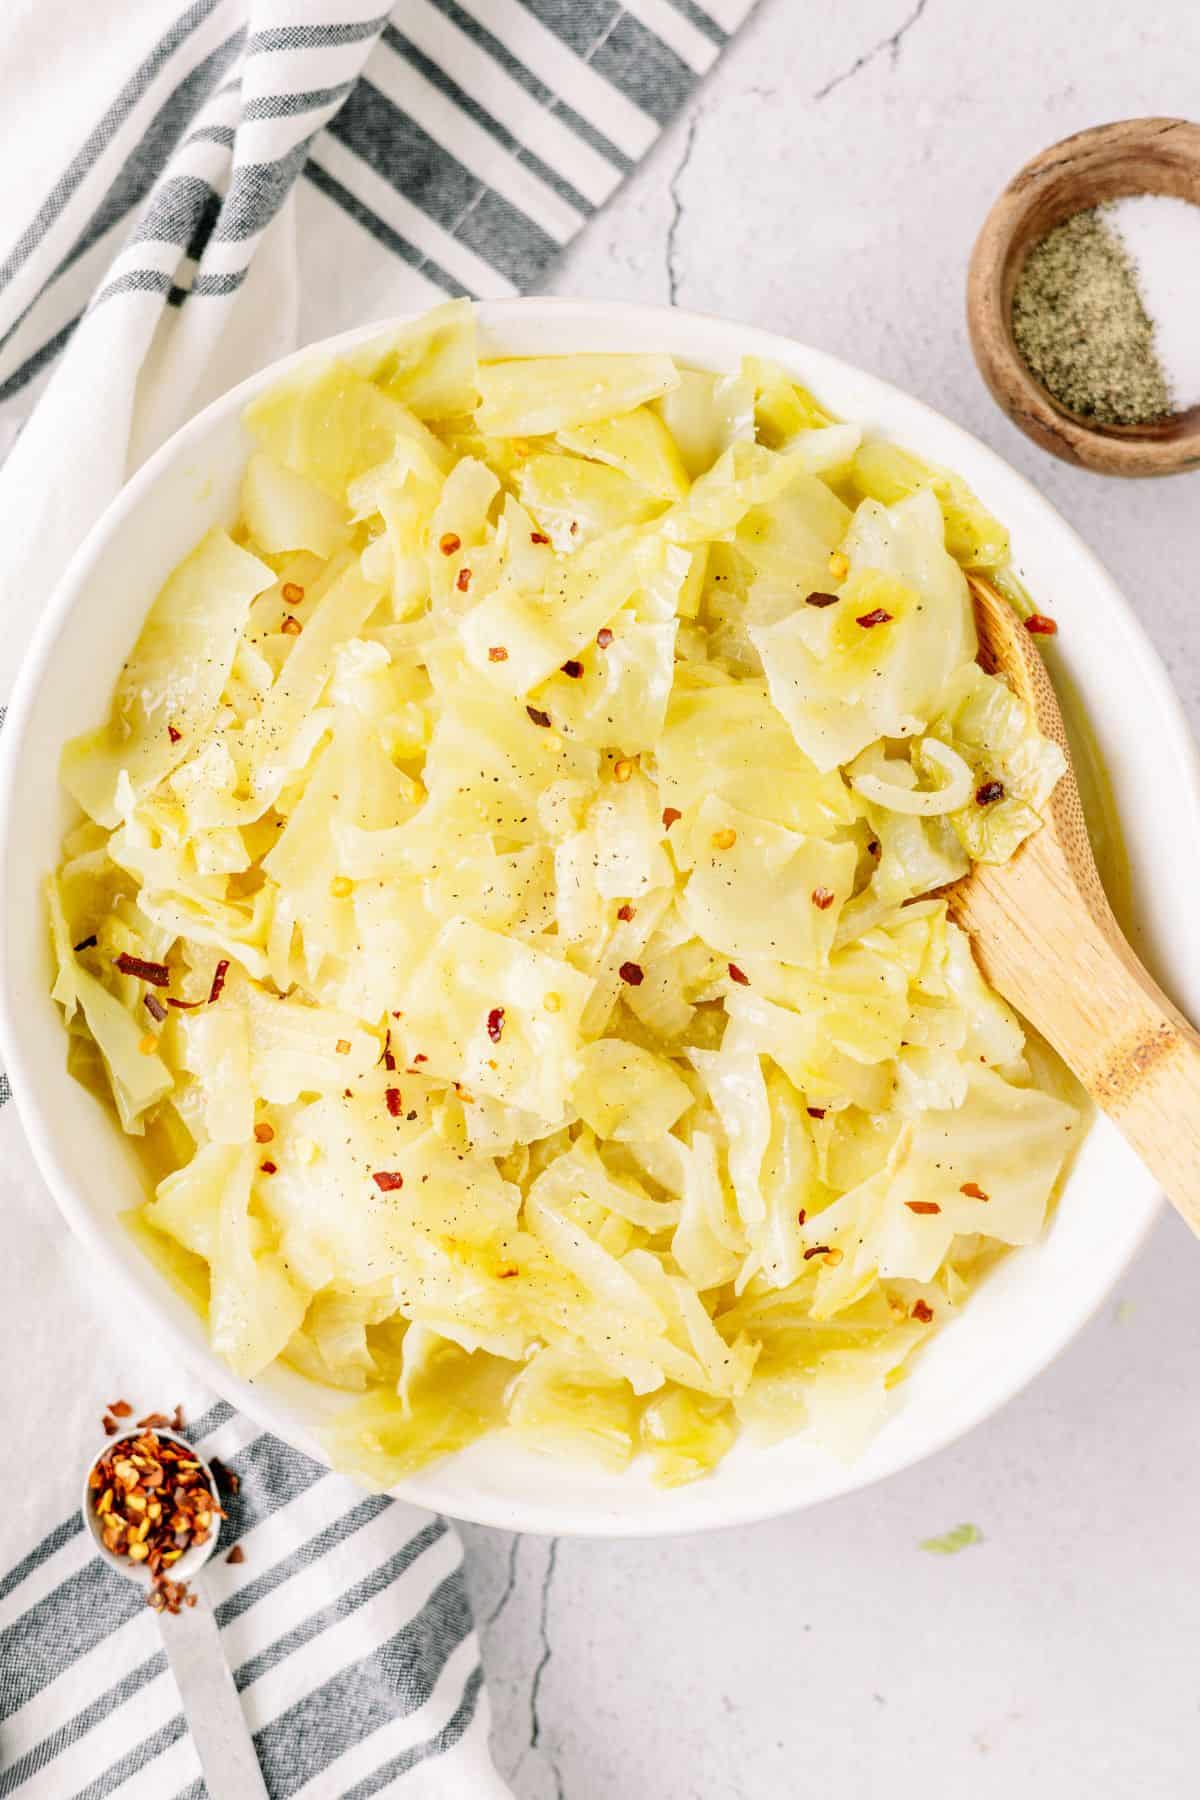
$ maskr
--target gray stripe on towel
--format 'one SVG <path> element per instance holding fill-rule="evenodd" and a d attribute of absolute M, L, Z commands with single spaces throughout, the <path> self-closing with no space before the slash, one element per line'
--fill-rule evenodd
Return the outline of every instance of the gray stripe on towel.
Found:
<path fill-rule="evenodd" d="M 65 1544 L 83 1530 L 83 1520 L 81 1511 L 76 1511 L 56 1527 L 0 1580 L 0 1601 L 4 1600 L 24 1579 Z M 0 1077 L 6 1083 L 7 1077 Z"/>
<path fill-rule="evenodd" d="M 34 1746 L 23 1756 L 0 1772 L 0 1796 L 10 1795 L 27 1780 L 44 1769 L 96 1725 L 137 1694 L 148 1683 L 164 1672 L 167 1666 L 165 1651 L 161 1650 L 131 1670 L 112 1686 Z"/>
<path fill-rule="evenodd" d="M 422 1610 L 385 1643 L 339 1672 L 255 1733 L 255 1745 L 272 1800 L 290 1800 L 291 1795 L 338 1756 L 395 1717 L 408 1715 L 428 1700 L 451 1654 L 472 1630 L 472 1620 L 461 1567 L 443 1581 Z"/>
<path fill-rule="evenodd" d="M 398 233 L 332 176 L 315 160 L 310 160 L 304 171 L 305 178 L 365 230 L 380 244 L 395 254 L 410 267 L 421 273 L 452 297 L 468 297 L 469 289 Z"/>
<path fill-rule="evenodd" d="M 617 169 L 624 173 L 632 171 L 634 163 L 606 137 L 571 107 L 568 102 L 548 87 L 509 51 L 505 45 L 459 5 L 457 0 L 431 0 L 432 5 L 491 57 L 506 73 Z"/>
<path fill-rule="evenodd" d="M 230 1520 L 229 1527 L 235 1535 L 241 1536 L 329 1474 L 326 1468 L 265 1432 L 227 1459 L 228 1465 L 239 1477 L 240 1487 L 236 1498 L 229 1503 Z"/>
<path fill-rule="evenodd" d="M 0 268 L 0 290 L 4 287 L 34 251 L 105 148 L 110 143 L 147 88 L 176 51 L 216 8 L 220 0 L 195 0 L 164 35 L 123 88 L 62 175 Z"/>
<path fill-rule="evenodd" d="M 699 78 L 660 38 L 613 0 L 580 4 L 581 0 L 522 0 L 522 4 L 619 92 L 661 126 L 674 116 Z"/>
<path fill-rule="evenodd" d="M 212 84 L 219 79 L 240 48 L 245 33 L 240 29 L 190 70 L 164 102 L 72 246 L 0 338 L 0 348 L 8 342 L 56 281 L 107 233 L 144 200 L 178 146 L 182 132 L 211 95 Z M 0 387 L 0 402 L 31 378 L 24 365 Z M 50 356 L 64 345 L 81 314 L 51 340 Z M 40 352 L 33 353 L 41 358 L 37 368 L 48 358 Z"/>
<path fill-rule="evenodd" d="M 239 1694 L 293 1652 L 360 1608 L 397 1578 L 447 1532 L 444 1519 L 434 1518 L 398 1550 L 323 1607 L 293 1627 L 262 1651 L 249 1658 L 233 1672 Z"/>
<path fill-rule="evenodd" d="M 372 18 L 341 24 L 293 24 L 265 29 L 251 35 L 247 42 L 247 53 L 280 52 L 338 46 L 362 41 L 376 34 L 389 15 L 385 12 Z"/>
<path fill-rule="evenodd" d="M 310 1567 L 393 1504 L 386 1495 L 370 1495 L 297 1548 L 290 1548 L 285 1556 L 272 1567 L 234 1592 L 217 1607 L 215 1616 L 222 1629 L 296 1574 Z M 234 1542 L 240 1533 L 234 1533 Z"/>
<path fill-rule="evenodd" d="M 723 48 L 728 41 L 729 35 L 721 25 L 693 0 L 669 0 L 673 7 L 685 17 L 718 48 Z"/>
<path fill-rule="evenodd" d="M 340 1800 L 367 1800 L 420 1763 L 443 1754 L 456 1745 L 472 1723 L 483 1683 L 483 1669 L 477 1664 L 467 1679 L 459 1706 L 444 1728 L 424 1743 L 404 1751 L 344 1793 Z"/>
<path fill-rule="evenodd" d="M 471 217 L 486 201 L 491 222 L 485 233 L 491 246 L 486 259 L 503 274 L 519 282 L 527 269 L 540 267 L 558 252 L 558 246 L 531 220 L 491 190 L 364 77 L 328 126 L 329 134 L 365 161 L 375 172 L 446 231 L 469 245 L 481 234 L 471 232 Z"/>
<path fill-rule="evenodd" d="M 145 1609 L 142 1590 L 95 1555 L 0 1633 L 0 1720 L 11 1716 L 82 1656 Z"/>
<path fill-rule="evenodd" d="M 504 148 L 585 217 L 596 210 L 594 204 L 581 194 L 552 167 L 544 162 L 523 144 L 476 99 L 459 85 L 442 67 L 431 60 L 390 23 L 382 33 L 383 41 L 416 70 L 460 110 L 486 131 Z"/>
<path fill-rule="evenodd" d="M 358 80 L 357 76 L 326 88 L 250 98 L 245 104 L 242 116 L 249 121 L 279 119 L 334 105 L 348 93 Z"/>
<path fill-rule="evenodd" d="M 72 1796 L 72 1800 L 102 1800 L 175 1744 L 188 1730 L 182 1713 L 136 1745 L 102 1774 Z"/>

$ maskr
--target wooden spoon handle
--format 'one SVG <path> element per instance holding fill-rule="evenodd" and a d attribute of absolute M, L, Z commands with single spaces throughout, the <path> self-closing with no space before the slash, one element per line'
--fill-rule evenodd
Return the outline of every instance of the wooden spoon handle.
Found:
<path fill-rule="evenodd" d="M 1200 1036 L 1155 983 L 1125 939 L 1106 903 L 1093 901 L 1089 909 L 1068 905 L 1059 886 L 1066 869 L 1019 853 L 1013 863 L 995 873 L 981 866 L 951 903 L 960 922 L 973 936 L 975 953 L 988 981 L 1048 1039 L 1160 1182 L 1169 1200 L 1200 1236 Z"/>

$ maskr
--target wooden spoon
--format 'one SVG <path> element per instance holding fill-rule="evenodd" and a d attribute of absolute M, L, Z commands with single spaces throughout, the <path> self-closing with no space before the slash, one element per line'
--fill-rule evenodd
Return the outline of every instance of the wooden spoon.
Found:
<path fill-rule="evenodd" d="M 978 864 L 948 894 L 953 914 L 971 936 L 978 962 L 990 983 L 1048 1040 L 1159 1181 L 1169 1200 L 1200 1235 L 1200 1036 L 1155 983 L 1124 937 L 1105 896 L 1092 852 L 1057 697 L 1035 642 L 1004 598 L 982 578 L 970 575 L 983 667 L 1002 676 L 1031 710 L 1040 732 L 1060 745 L 1069 763 L 1047 806 L 1044 823 L 1004 866 Z"/>

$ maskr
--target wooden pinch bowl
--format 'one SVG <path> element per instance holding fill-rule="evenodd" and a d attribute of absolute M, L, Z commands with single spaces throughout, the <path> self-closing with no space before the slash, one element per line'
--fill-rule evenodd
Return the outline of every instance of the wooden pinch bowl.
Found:
<path fill-rule="evenodd" d="M 1200 125 L 1179 118 L 1149 118 L 1120 121 L 1084 130 L 1049 147 L 1022 168 L 994 203 L 972 250 L 967 283 L 967 325 L 976 362 L 995 400 L 1027 436 L 1060 459 L 1102 474 L 1145 477 L 1172 474 L 1200 467 L 1200 405 L 1154 423 L 1139 426 L 1108 425 L 1071 413 L 1055 401 L 1027 367 L 1016 346 L 1011 325 L 1013 293 L 1028 250 L 1051 229 L 1079 211 L 1129 195 L 1166 194 L 1200 204 Z"/>

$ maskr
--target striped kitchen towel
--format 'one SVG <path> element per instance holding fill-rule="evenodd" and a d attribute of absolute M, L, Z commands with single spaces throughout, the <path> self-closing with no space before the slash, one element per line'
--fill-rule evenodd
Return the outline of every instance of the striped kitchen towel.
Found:
<path fill-rule="evenodd" d="M 12 447 L 0 486 L 0 604 L 7 603 L 0 647 L 0 697 L 8 686 L 44 593 L 103 507 L 150 451 L 209 400 L 284 351 L 357 323 L 425 306 L 449 294 L 494 298 L 535 290 L 557 254 L 612 193 L 710 66 L 754 0 L 403 0 L 387 15 L 363 0 L 194 0 L 172 18 L 161 1 L 95 10 L 76 0 L 28 0 L 0 11 L 0 88 L 11 155 L 0 178 L 0 457 Z"/>
<path fill-rule="evenodd" d="M 14 0 L 0 12 L 0 91 L 10 152 L 0 175 L 0 459 L 0 702 L 49 591 L 96 517 L 146 455 L 201 406 L 255 368 L 306 341 L 453 294 L 501 297 L 535 288 L 554 257 L 617 186 L 711 64 L 753 0 L 402 0 L 389 15 L 355 0 L 199 0 L 85 7 L 80 0 Z M 271 1795 L 340 1800 L 394 1792 L 420 1800 L 488 1800 L 505 1792 L 487 1757 L 488 1705 L 454 1531 L 427 1513 L 361 1492 L 265 1435 L 190 1382 L 156 1341 L 153 1322 L 108 1295 L 58 1220 L 34 1172 L 12 1105 L 0 1111 L 1 1311 L 0 1412 L 9 1433 L 0 1465 L 0 1796 L 198 1800 L 205 1790 L 154 1618 L 130 1586 L 91 1555 L 76 1501 L 102 1407 L 122 1395 L 150 1410 L 183 1404 L 200 1444 L 242 1477 L 226 1541 L 243 1543 L 245 1561 L 209 1565 L 221 1632 Z"/>
<path fill-rule="evenodd" d="M 0 1261 L 0 1312 L 7 1338 L 0 1364 L 0 1415 L 7 1433 L 0 1463 L 0 1795 L 30 1800 L 200 1800 L 206 1791 L 160 1638 L 174 1622 L 155 1618 L 136 1587 L 94 1555 L 79 1506 L 83 1471 L 102 1443 L 101 1412 L 112 1401 L 127 1399 L 140 1412 L 182 1407 L 193 1440 L 239 1477 L 218 1551 L 203 1576 L 272 1800 L 355 1800 L 392 1791 L 413 1800 L 497 1800 L 508 1791 L 493 1772 L 487 1749 L 489 1713 L 456 1532 L 426 1511 L 362 1491 L 252 1425 L 185 1374 L 149 1319 L 102 1285 L 39 1186 L 12 1105 L 0 1117 L 0 1207 L 6 1250 Z M 243 1560 L 225 1560 L 236 1542 Z"/>

